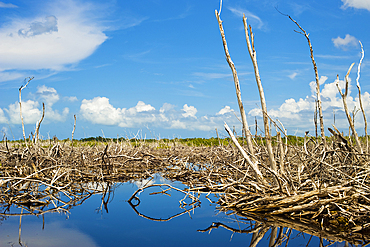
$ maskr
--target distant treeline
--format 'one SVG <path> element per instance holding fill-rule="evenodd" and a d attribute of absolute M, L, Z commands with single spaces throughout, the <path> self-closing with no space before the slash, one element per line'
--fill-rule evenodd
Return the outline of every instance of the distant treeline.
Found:
<path fill-rule="evenodd" d="M 76 146 L 76 142 L 80 142 L 84 143 L 88 145 L 93 145 L 97 143 L 122 142 L 128 142 L 134 145 L 140 145 L 144 143 L 150 144 L 151 143 L 157 143 L 162 144 L 159 146 L 168 147 L 171 145 L 178 144 L 197 147 L 202 146 L 209 146 L 228 145 L 232 142 L 230 138 L 221 138 L 219 139 L 214 137 L 208 138 L 178 138 L 170 139 L 166 138 L 162 139 L 139 139 L 133 138 L 129 139 L 122 137 L 118 138 L 108 138 L 99 136 L 95 137 L 82 138 L 78 140 L 74 140 Z M 283 136 L 283 142 L 289 145 L 296 145 L 300 146 L 304 144 L 304 137 L 288 135 L 288 140 Z M 258 136 L 253 139 L 257 145 L 265 145 L 266 141 L 264 137 Z M 311 136 L 306 138 L 306 142 L 311 141 L 317 142 L 321 137 L 316 138 Z M 69 137 L 68 139 L 59 140 L 55 137 L 49 141 L 55 141 L 66 142 L 70 141 Z M 240 144 L 246 144 L 246 139 L 242 137 L 238 137 Z M 277 145 L 276 136 L 272 136 L 272 145 Z M 362 143 L 367 142 L 364 136 L 358 137 Z M 8 142 L 19 142 L 21 143 L 25 141 L 21 139 L 12 141 L 7 139 Z M 351 142 L 355 141 L 353 137 L 351 139 L 346 136 L 345 138 Z M 326 137 L 327 142 L 329 143 L 333 137 Z M 1 143 L 6 140 L 0 140 Z M 26 140 L 31 141 L 28 137 Z"/>

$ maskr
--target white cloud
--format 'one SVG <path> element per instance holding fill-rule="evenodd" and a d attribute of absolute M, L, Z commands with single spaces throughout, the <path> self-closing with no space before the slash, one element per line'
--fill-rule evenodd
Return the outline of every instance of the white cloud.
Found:
<path fill-rule="evenodd" d="M 27 77 L 21 73 L 17 72 L 5 72 L 1 71 L 1 68 L 0 71 L 0 82 L 15 80 L 23 78 Z"/>
<path fill-rule="evenodd" d="M 264 24 L 260 18 L 256 15 L 245 9 L 241 8 L 236 8 L 228 7 L 229 10 L 233 13 L 239 17 L 242 17 L 244 13 L 248 20 L 248 22 L 251 21 L 254 26 L 255 24 L 255 28 L 261 29 L 262 28 Z"/>
<path fill-rule="evenodd" d="M 298 74 L 297 72 L 293 72 L 292 74 L 288 75 L 289 78 L 293 80 Z"/>
<path fill-rule="evenodd" d="M 218 113 L 215 114 L 217 115 L 222 115 L 235 111 L 229 107 L 231 106 L 225 106 L 225 107 L 221 109 Z"/>
<path fill-rule="evenodd" d="M 368 0 L 342 0 L 343 4 L 341 7 L 341 8 L 346 9 L 349 7 L 351 7 L 359 9 L 365 9 L 369 11 L 370 11 L 370 1 Z"/>
<path fill-rule="evenodd" d="M 311 81 L 309 84 L 311 90 L 311 94 L 314 95 L 316 95 L 316 85 L 317 87 L 316 81 Z M 327 76 L 321 76 L 319 79 L 319 84 L 320 86 L 325 83 L 328 78 Z"/>
<path fill-rule="evenodd" d="M 24 124 L 35 124 L 41 118 L 42 112 L 42 103 L 45 103 L 45 116 L 44 123 L 48 121 L 50 122 L 57 121 L 64 121 L 69 113 L 69 108 L 65 107 L 61 113 L 57 110 L 53 109 L 53 106 L 60 98 L 56 90 L 53 88 L 42 85 L 37 88 L 37 92 L 34 94 L 30 93 L 29 95 L 34 99 L 32 100 L 22 101 L 22 113 L 24 121 Z M 11 124 L 21 124 L 20 113 L 19 102 L 15 102 L 14 104 L 10 104 L 7 109 L 4 109 L 8 116 Z"/>
<path fill-rule="evenodd" d="M 78 101 L 77 97 L 75 96 L 68 96 L 70 97 L 67 96 L 65 97 L 64 98 L 64 99 L 71 102 L 75 102 Z"/>
<path fill-rule="evenodd" d="M 155 110 L 155 108 L 148 104 L 146 104 L 142 101 L 139 101 L 135 107 L 132 109 L 135 109 L 136 112 L 144 112 L 151 111 Z"/>
<path fill-rule="evenodd" d="M 0 123 L 6 123 L 7 121 L 7 119 L 4 114 L 4 112 L 0 107 Z"/>
<path fill-rule="evenodd" d="M 44 13 L 53 13 L 53 16 L 45 14 L 40 14 L 34 17 L 16 17 L 3 25 L 0 29 L 0 67 L 2 71 L 9 72 L 9 70 L 31 70 L 46 69 L 56 71 L 64 70 L 67 66 L 75 64 L 89 56 L 108 38 L 104 33 L 105 28 L 101 25 L 92 17 L 91 12 L 98 11 L 90 4 L 80 4 L 71 0 L 69 1 L 58 1 L 52 2 L 52 5 L 45 7 Z"/>
<path fill-rule="evenodd" d="M 19 7 L 13 4 L 9 3 L 8 3 L 0 2 L 0 8 L 17 8 Z"/>
<path fill-rule="evenodd" d="M 169 111 L 173 109 L 174 107 L 174 105 L 168 103 L 164 103 L 162 107 L 160 108 L 160 112 L 163 113 L 167 111 Z"/>
<path fill-rule="evenodd" d="M 24 122 L 24 124 L 35 124 L 40 118 L 42 113 L 40 109 L 39 108 L 39 104 L 37 101 L 29 100 L 27 101 L 22 101 L 22 114 Z M 5 109 L 9 117 L 10 121 L 10 123 L 17 124 L 21 124 L 20 111 L 20 107 L 18 102 L 13 103 L 15 104 L 10 104 L 8 108 L 9 109 Z"/>
<path fill-rule="evenodd" d="M 91 100 L 83 99 L 80 107 L 80 111 L 83 117 L 87 120 L 95 124 L 112 125 L 117 125 L 121 127 L 133 127 L 139 124 L 147 123 L 151 123 L 156 120 L 156 116 L 151 112 L 155 110 L 155 108 L 141 101 L 138 102 L 136 106 L 128 109 L 124 108 L 116 108 L 109 103 L 109 99 L 105 97 L 96 97 Z"/>
<path fill-rule="evenodd" d="M 236 125 L 240 124 L 235 116 L 231 112 L 233 111 L 228 105 L 213 115 L 202 116 L 198 118 L 196 117 L 197 109 L 193 106 L 184 105 L 182 109 L 177 110 L 174 105 L 165 102 L 159 110 L 157 110 L 152 106 L 141 101 L 140 100 L 136 106 L 129 108 L 117 108 L 110 104 L 109 99 L 105 97 L 96 97 L 90 100 L 84 99 L 81 104 L 80 111 L 82 117 L 88 121 L 95 124 L 110 125 L 114 125 L 125 128 L 141 128 L 147 126 L 169 129 L 183 129 L 192 130 L 211 131 L 216 128 L 222 128 L 223 122 L 227 120 L 228 122 Z"/>
<path fill-rule="evenodd" d="M 186 129 L 187 127 L 187 125 L 183 122 L 182 122 L 179 120 L 172 120 L 171 123 L 170 127 L 168 128 L 173 129 Z"/>
<path fill-rule="evenodd" d="M 296 100 L 292 98 L 288 99 L 276 109 L 277 108 L 269 110 L 269 116 L 273 118 L 277 118 L 282 120 L 286 127 L 292 126 L 295 127 L 299 126 L 303 128 L 313 128 L 313 115 L 315 110 L 316 90 L 316 82 L 314 81 L 309 83 L 311 91 L 311 95 Z M 342 99 L 336 86 L 336 80 L 330 83 L 326 83 L 328 78 L 325 76 L 320 77 L 322 109 L 325 121 L 329 121 L 332 125 L 332 118 L 333 110 L 335 110 L 337 122 L 336 123 L 337 127 L 348 127 L 347 120 L 345 119 Z M 348 107 L 350 111 L 355 107 L 359 110 L 358 98 L 353 98 L 351 95 L 351 81 L 349 77 L 349 90 L 347 100 Z M 366 92 L 362 95 L 364 108 L 368 115 L 370 112 L 370 94 Z M 258 108 L 253 108 L 248 114 L 251 116 L 258 116 L 262 117 L 261 110 Z M 339 80 L 339 85 L 343 92 L 345 84 L 344 80 Z"/>
<path fill-rule="evenodd" d="M 115 125 L 119 124 L 123 117 L 123 113 L 126 109 L 115 108 L 109 103 L 109 99 L 105 97 L 96 97 L 91 100 L 85 100 L 87 99 L 82 100 L 82 104 L 81 104 L 80 108 L 83 118 L 95 124 L 111 125 Z"/>
<path fill-rule="evenodd" d="M 337 38 L 332 38 L 332 40 L 334 44 L 335 47 L 338 48 L 345 50 L 352 46 L 353 47 L 357 47 L 358 45 L 358 40 L 354 37 L 348 34 L 346 34 L 345 38 L 342 38 L 338 36 Z"/>
<path fill-rule="evenodd" d="M 54 88 L 48 87 L 44 85 L 40 86 L 39 85 L 36 94 L 46 105 L 51 106 L 59 100 L 59 96 Z"/>
<path fill-rule="evenodd" d="M 183 107 L 183 109 L 181 109 L 185 112 L 181 115 L 186 118 L 189 117 L 196 118 L 197 109 L 193 106 L 188 106 L 186 103 Z"/>

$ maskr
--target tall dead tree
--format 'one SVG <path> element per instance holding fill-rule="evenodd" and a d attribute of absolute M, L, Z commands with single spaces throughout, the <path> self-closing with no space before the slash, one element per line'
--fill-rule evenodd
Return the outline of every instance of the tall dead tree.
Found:
<path fill-rule="evenodd" d="M 354 115 L 356 114 L 353 114 L 353 121 L 352 119 L 349 112 L 347 103 L 347 99 L 349 83 L 349 77 L 348 79 L 351 70 L 354 65 L 354 63 L 352 63 L 345 77 L 345 91 L 343 94 L 339 84 L 339 79 L 337 75 L 336 85 L 341 96 L 342 97 L 343 105 L 345 112 L 346 115 L 351 129 L 357 145 L 358 149 L 358 151 L 362 154 L 363 152 L 360 141 L 359 140 L 358 135 L 355 129 L 354 124 Z"/>
<path fill-rule="evenodd" d="M 317 105 L 319 113 L 320 126 L 321 132 L 321 137 L 325 150 L 327 147 L 324 128 L 323 115 L 322 109 L 321 98 L 320 87 L 318 70 L 316 64 L 314 57 L 313 50 L 309 36 L 309 35 L 292 17 L 288 15 L 284 14 L 279 11 L 281 14 L 286 16 L 292 21 L 296 24 L 301 31 L 294 31 L 303 35 L 304 35 L 307 40 L 310 50 L 310 54 L 315 74 L 316 87 L 317 101 Z"/>
<path fill-rule="evenodd" d="M 361 88 L 359 83 L 360 73 L 360 72 L 362 61 L 364 57 L 364 51 L 363 46 L 361 42 L 362 41 L 359 41 L 361 48 L 361 57 L 360 61 L 358 65 L 358 69 L 356 81 L 357 86 L 359 94 L 359 100 L 360 108 L 362 112 L 364 121 L 365 134 L 366 142 L 366 152 L 368 152 L 369 144 L 368 140 L 367 127 L 367 121 L 365 113 L 362 102 L 361 93 Z"/>
<path fill-rule="evenodd" d="M 247 19 L 243 13 L 243 20 L 246 38 L 249 53 L 253 64 L 255 75 L 255 77 L 259 91 L 263 117 L 265 134 L 267 151 L 269 156 L 270 166 L 274 171 L 277 171 L 276 162 L 275 160 L 273 151 L 269 125 L 268 121 L 269 121 L 264 93 L 258 67 L 256 53 L 254 45 L 254 37 L 251 26 L 249 24 L 249 28 L 248 30 Z"/>
<path fill-rule="evenodd" d="M 223 28 L 222 21 L 219 14 L 217 10 L 215 10 L 215 14 L 218 22 L 221 35 L 226 58 L 228 64 L 232 71 L 235 87 L 236 91 L 237 99 L 239 107 L 242 120 L 243 128 L 244 131 L 246 136 L 248 149 L 249 152 L 253 157 L 254 153 L 252 138 L 252 135 L 249 129 L 246 116 L 241 97 L 241 93 L 238 76 L 233 61 L 232 61 L 229 53 L 225 36 Z M 220 13 L 221 11 L 221 6 L 220 8 Z"/>
<path fill-rule="evenodd" d="M 20 115 L 22 125 L 23 135 L 23 137 L 26 145 L 28 148 L 28 146 L 25 134 L 24 124 L 22 112 L 22 107 L 21 92 L 28 84 L 33 78 L 34 77 L 29 77 L 27 82 L 27 77 L 25 80 L 26 83 L 23 87 L 23 84 L 19 89 L 19 99 Z"/>

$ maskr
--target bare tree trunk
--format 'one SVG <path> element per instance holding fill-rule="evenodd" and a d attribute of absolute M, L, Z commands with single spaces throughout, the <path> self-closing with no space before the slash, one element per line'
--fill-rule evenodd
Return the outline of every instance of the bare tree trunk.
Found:
<path fill-rule="evenodd" d="M 352 120 L 349 112 L 347 104 L 348 86 L 349 83 L 348 78 L 349 74 L 351 70 L 354 65 L 354 63 L 352 63 L 345 77 L 345 91 L 343 95 L 342 91 L 339 86 L 339 78 L 337 75 L 336 87 L 337 85 L 338 90 L 342 97 L 343 104 L 348 121 L 353 134 L 355 138 L 356 143 L 358 148 L 358 150 L 362 155 L 363 151 L 359 139 Z"/>
<path fill-rule="evenodd" d="M 38 121 L 35 133 L 35 139 L 34 143 L 37 144 L 39 137 L 39 131 L 42 120 L 43 121 L 45 113 L 45 106 L 43 102 L 43 111 L 41 119 Z"/>
<path fill-rule="evenodd" d="M 360 74 L 360 70 L 363 58 L 364 58 L 364 52 L 362 43 L 359 40 L 359 42 L 361 46 L 361 54 L 362 54 L 358 67 L 358 71 L 356 80 L 357 86 L 359 93 L 359 102 L 360 106 L 363 116 L 365 128 L 366 147 L 366 154 L 369 150 L 368 151 L 369 146 L 367 130 L 367 121 L 364 109 L 363 108 L 362 100 L 361 95 L 361 88 L 359 82 Z"/>
<path fill-rule="evenodd" d="M 279 154 L 279 164 L 280 162 L 279 166 L 281 174 L 284 174 L 285 176 L 285 169 L 284 158 L 285 154 L 284 156 L 284 151 L 281 135 L 281 134 L 278 130 L 277 135 L 278 146 Z"/>
<path fill-rule="evenodd" d="M 217 11 L 218 10 L 215 10 L 215 14 L 218 22 L 221 35 L 223 43 L 226 59 L 232 71 L 235 86 L 238 103 L 242 120 L 243 128 L 246 136 L 248 149 L 249 153 L 253 156 L 254 156 L 254 152 L 252 139 L 252 135 L 249 129 L 245 112 L 242 102 L 239 81 L 235 67 L 234 63 L 232 61 L 229 53 L 225 36 L 223 28 L 222 21 Z"/>
<path fill-rule="evenodd" d="M 289 15 L 285 15 L 296 24 L 301 31 L 301 32 L 295 31 L 305 36 L 307 40 L 310 50 L 311 58 L 314 69 L 315 74 L 316 86 L 317 102 L 318 106 L 320 123 L 321 133 L 321 137 L 325 150 L 327 147 L 324 128 L 323 117 L 321 101 L 320 86 L 319 80 L 319 76 L 316 64 L 313 53 L 313 50 L 309 36 L 305 30 L 293 19 Z"/>
<path fill-rule="evenodd" d="M 272 147 L 270 131 L 268 120 L 266 101 L 265 100 L 264 93 L 260 77 L 259 72 L 256 55 L 256 52 L 254 46 L 254 37 L 251 26 L 249 26 L 249 32 L 248 29 L 247 20 L 244 14 L 243 15 L 243 20 L 246 38 L 249 53 L 253 64 L 255 75 L 256 80 L 259 91 L 262 110 L 264 125 L 264 126 L 266 141 L 267 152 L 268 152 L 270 162 L 270 166 L 272 170 L 277 171 L 276 163 L 273 152 Z"/>
<path fill-rule="evenodd" d="M 24 86 L 22 85 L 19 89 L 19 100 L 20 112 L 20 116 L 22 124 L 23 135 L 26 146 L 28 147 L 28 146 L 25 134 L 24 123 L 22 113 L 22 105 L 21 96 L 21 92 L 28 84 L 33 78 L 34 77 L 30 78 L 29 79 L 25 85 Z M 25 82 L 27 79 L 26 77 Z"/>
<path fill-rule="evenodd" d="M 74 115 L 74 126 L 72 131 L 71 144 L 72 142 L 71 146 L 72 145 L 71 153 L 73 150 L 73 139 L 76 126 L 76 115 Z"/>
<path fill-rule="evenodd" d="M 250 166 L 251 166 L 255 173 L 258 181 L 262 182 L 265 186 L 267 183 L 258 167 L 257 163 L 253 160 L 251 160 L 244 150 L 240 145 L 237 139 L 236 139 L 228 125 L 225 123 L 224 125 L 225 129 L 238 149 L 244 158 Z"/>

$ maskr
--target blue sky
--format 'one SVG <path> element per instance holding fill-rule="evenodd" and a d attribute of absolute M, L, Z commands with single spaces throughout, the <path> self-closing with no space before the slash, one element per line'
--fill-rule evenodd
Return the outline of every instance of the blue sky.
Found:
<path fill-rule="evenodd" d="M 43 101 L 47 109 L 39 132 L 44 139 L 55 135 L 61 138 L 70 138 L 74 123 L 73 114 L 77 116 L 75 139 L 92 136 L 158 138 L 189 137 L 214 137 L 216 127 L 224 137 L 223 125 L 225 121 L 240 133 L 241 125 L 237 117 L 239 113 L 231 71 L 226 62 L 217 22 L 214 11 L 219 8 L 219 1 L 172 1 L 152 0 L 130 1 L 94 1 L 64 0 L 56 1 L 0 1 L 0 130 L 10 139 L 20 139 L 22 135 L 19 112 L 19 98 L 18 89 L 23 85 L 25 77 L 35 77 L 22 92 L 22 103 L 26 134 L 34 132 L 36 124 L 41 117 Z M 255 44 L 261 77 L 270 116 L 281 121 L 288 130 L 288 134 L 302 135 L 306 129 L 313 133 L 313 118 L 315 94 L 314 83 L 315 77 L 305 36 L 294 32 L 297 28 L 288 18 L 278 13 L 275 8 L 293 17 L 310 35 L 320 77 L 325 126 L 330 128 L 333 123 L 333 111 L 336 115 L 336 124 L 341 130 L 348 131 L 348 126 L 343 113 L 342 102 L 335 84 L 337 73 L 344 88 L 344 77 L 351 63 L 356 63 L 350 75 L 351 82 L 348 102 L 350 110 L 358 109 L 357 70 L 361 55 L 360 40 L 365 51 L 360 80 L 365 109 L 370 119 L 370 64 L 367 53 L 370 42 L 368 27 L 370 20 L 370 0 L 305 1 L 275 0 L 224 0 L 221 14 L 230 53 L 239 75 L 243 101 L 250 127 L 254 130 L 255 116 L 262 124 L 259 97 L 252 66 L 247 49 L 241 14 L 246 14 L 255 34 Z M 362 114 L 358 113 L 355 118 L 358 131 L 363 134 Z"/>

